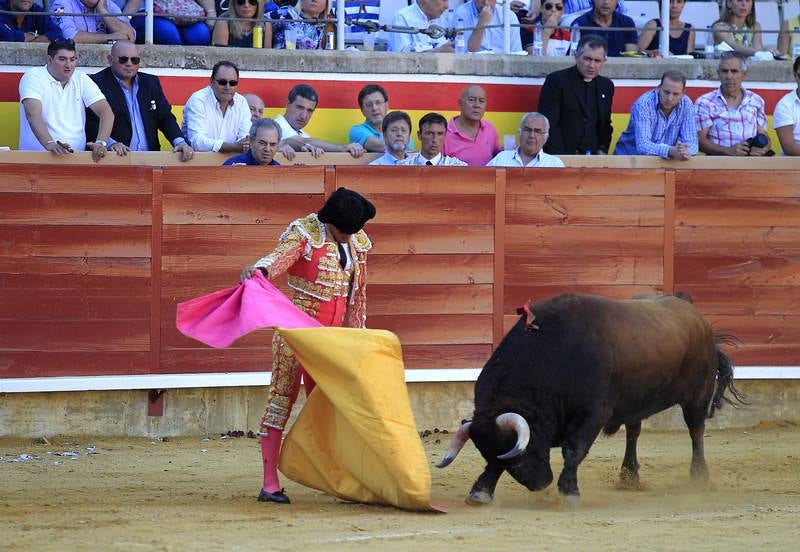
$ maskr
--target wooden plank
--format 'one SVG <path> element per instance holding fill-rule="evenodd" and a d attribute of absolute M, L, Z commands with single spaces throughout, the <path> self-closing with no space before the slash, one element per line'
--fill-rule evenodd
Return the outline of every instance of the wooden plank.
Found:
<path fill-rule="evenodd" d="M 452 253 L 469 254 L 494 252 L 494 225 L 392 224 L 368 223 L 366 230 L 373 243 L 371 254 L 441 254 Z"/>
<path fill-rule="evenodd" d="M 303 194 L 319 195 L 323 194 L 324 174 L 324 167 L 250 167 L 241 167 L 164 167 L 163 172 L 163 193 L 168 194 L 198 193 L 213 194 Z"/>
<path fill-rule="evenodd" d="M 149 276 L 150 258 L 138 258 L 76 257 L 0 257 L 0 274 L 4 273 L 32 275 L 49 275 L 52 280 L 65 275 L 147 278 L 149 283 Z"/>
<path fill-rule="evenodd" d="M 710 314 L 706 316 L 714 331 L 732 334 L 742 341 L 744 345 L 800 344 L 800 316 L 790 315 L 781 315 L 777 316 L 765 315 L 756 316 L 750 315 L 720 315 Z"/>
<path fill-rule="evenodd" d="M 151 359 L 150 368 L 151 372 L 159 372 L 161 341 L 160 323 L 161 313 L 161 295 L 162 249 L 163 191 L 163 172 L 160 168 L 153 171 L 152 216 L 151 249 L 152 253 L 151 266 L 151 285 L 149 321 L 150 331 L 149 335 Z"/>
<path fill-rule="evenodd" d="M 565 285 L 541 285 L 533 280 L 529 285 L 507 285 L 505 292 L 505 301 L 502 312 L 506 314 L 514 314 L 516 308 L 521 306 L 530 300 L 537 301 L 564 293 L 583 293 L 599 295 L 616 299 L 624 299 L 643 294 L 660 294 L 660 289 L 656 286 L 632 285 L 579 285 L 575 286 Z"/>
<path fill-rule="evenodd" d="M 800 256 L 800 227 L 762 226 L 733 227 L 683 226 L 676 227 L 675 250 L 677 254 L 709 254 L 742 256 L 747 255 L 782 256 Z"/>
<path fill-rule="evenodd" d="M 506 171 L 502 169 L 497 169 L 495 179 L 495 230 L 494 234 L 495 240 L 495 253 L 494 258 L 492 319 L 493 347 L 499 345 L 503 335 L 502 306 L 504 302 L 505 287 L 503 284 L 505 269 L 506 241 L 506 233 L 504 229 L 507 224 Z"/>
<path fill-rule="evenodd" d="M 368 327 L 376 329 L 387 329 L 397 334 L 401 342 L 408 345 L 427 344 L 492 344 L 492 318 L 488 315 L 398 315 L 396 316 L 372 316 L 367 319 Z"/>
<path fill-rule="evenodd" d="M 671 295 L 674 291 L 674 263 L 675 241 L 675 223 L 676 179 L 675 170 L 669 170 L 664 173 L 665 179 L 665 194 L 663 202 L 664 206 L 663 236 L 664 244 L 662 257 L 663 261 L 663 292 Z"/>
<path fill-rule="evenodd" d="M 775 198 L 762 196 L 757 198 L 688 198 L 679 196 L 676 202 L 676 224 L 681 225 L 711 227 L 748 227 L 757 226 L 800 227 L 800 201 L 799 197 L 785 198 Z"/>
<path fill-rule="evenodd" d="M 2 231 L 3 238 L 0 242 L 0 255 L 11 256 L 66 257 L 150 257 L 150 227 L 114 226 L 59 226 L 25 225 L 4 227 Z"/>
<path fill-rule="evenodd" d="M 287 224 L 269 225 L 212 225 L 199 224 L 185 225 L 169 224 L 162 227 L 162 254 L 167 256 L 200 254 L 204 255 L 215 254 L 226 256 L 251 256 L 253 260 L 270 252 L 277 244 L 279 236 L 286 228 Z"/>
<path fill-rule="evenodd" d="M 682 289 L 691 295 L 699 309 L 705 314 L 752 315 L 800 315 L 800 287 L 792 286 L 755 286 L 751 287 L 714 285 L 686 285 Z"/>
<path fill-rule="evenodd" d="M 387 285 L 369 285 L 367 298 L 368 316 L 400 314 L 491 314 L 493 305 L 493 286 L 488 284 L 480 285 L 409 285 L 405 284 Z"/>
<path fill-rule="evenodd" d="M 800 257 L 759 257 L 749 256 L 745 257 L 729 256 L 692 256 L 676 255 L 675 260 L 675 287 L 680 290 L 682 286 L 696 284 L 712 284 L 720 286 L 787 286 L 800 284 Z"/>
<path fill-rule="evenodd" d="M 404 364 L 406 368 L 436 369 L 453 368 L 482 368 L 485 363 L 491 355 L 492 347 L 488 344 L 436 345 L 407 345 L 402 346 Z"/>
<path fill-rule="evenodd" d="M 526 194 L 589 195 L 605 195 L 662 196 L 664 192 L 663 169 L 627 169 L 623 171 L 616 169 L 577 169 L 573 168 L 561 169 L 524 169 L 516 168 L 507 170 L 507 195 Z"/>
<path fill-rule="evenodd" d="M 771 344 L 769 345 L 741 345 L 735 348 L 726 350 L 730 355 L 736 365 L 745 366 L 796 366 L 800 357 L 800 345 L 796 344 L 780 345 Z"/>
<path fill-rule="evenodd" d="M 135 319 L 142 319 L 149 316 L 150 293 L 146 288 L 134 289 L 123 288 L 111 289 L 45 289 L 33 287 L 26 289 L 14 289 L 0 288 L 0 320 L 53 320 L 68 321 L 72 320 Z"/>
<path fill-rule="evenodd" d="M 408 194 L 418 196 L 425 196 L 433 194 L 474 195 L 482 195 L 493 194 L 495 190 L 495 169 L 485 168 L 438 167 L 434 169 L 422 167 L 382 167 L 336 166 L 336 185 L 352 189 L 368 197 L 377 194 Z M 430 176 L 435 173 L 435 177 Z"/>
<path fill-rule="evenodd" d="M 149 351 L 149 319 L 130 319 L 128 320 L 50 321 L 0 320 L 0 349 L 13 351 Z"/>
<path fill-rule="evenodd" d="M 661 256 L 663 252 L 663 229 L 659 227 L 570 226 L 528 225 L 510 225 L 506 226 L 506 255 L 529 255 L 534 254 L 552 256 L 598 255 L 639 256 Z"/>
<path fill-rule="evenodd" d="M 323 198 L 317 194 L 301 195 L 242 194 L 230 195 L 200 194 L 163 194 L 163 224 L 252 224 L 285 225 L 295 219 L 317 211 L 323 203 Z"/>
<path fill-rule="evenodd" d="M 582 256 L 577 257 L 521 256 L 506 255 L 507 272 L 505 281 L 507 285 L 524 285 L 530 282 L 536 282 L 541 285 L 578 285 L 611 284 L 660 286 L 662 282 L 662 266 L 660 257 Z"/>
<path fill-rule="evenodd" d="M 492 224 L 494 220 L 494 197 L 490 195 L 473 195 L 431 194 L 423 197 L 404 194 L 387 194 L 370 196 L 370 200 L 374 203 L 377 211 L 375 222 L 393 224 L 417 225 L 432 224 L 452 224 L 456 225 L 471 224 Z"/>
<path fill-rule="evenodd" d="M 192 373 L 229 372 L 255 372 L 271 370 L 271 349 L 259 349 L 233 348 L 219 349 L 206 348 L 202 349 L 162 349 L 160 353 L 160 362 L 159 367 L 160 373 Z"/>
<path fill-rule="evenodd" d="M 632 195 L 608 196 L 585 196 L 517 194 L 506 196 L 506 219 L 508 224 L 526 225 L 541 224 L 616 226 L 663 226 L 664 198 L 659 196 L 636 196 Z"/>
<path fill-rule="evenodd" d="M 742 170 L 678 170 L 679 176 L 677 183 L 677 194 L 680 199 L 691 197 L 695 198 L 704 197 L 727 198 L 797 198 L 800 194 L 800 184 L 797 180 L 796 171 L 776 170 L 747 170 L 744 178 Z"/>
<path fill-rule="evenodd" d="M 150 361 L 149 352 L 127 352 L 101 351 L 81 352 L 59 351 L 0 351 L 0 378 L 25 377 L 95 376 L 104 375 L 136 375 L 145 374 L 149 371 Z"/>
<path fill-rule="evenodd" d="M 151 168 L 143 166 L 135 167 L 116 167 L 97 165 L 91 167 L 81 166 L 64 166 L 60 159 L 58 162 L 46 163 L 38 165 L 30 164 L 3 164 L 2 169 L 2 178 L 0 182 L 0 192 L 6 193 L 10 192 L 44 194 L 62 193 L 71 194 L 142 194 L 149 195 L 151 191 Z M 52 159 L 51 154 L 46 155 Z"/>
<path fill-rule="evenodd" d="M 493 283 L 493 257 L 489 255 L 371 255 L 368 259 L 368 285 L 397 283 L 412 284 L 480 284 Z"/>
<path fill-rule="evenodd" d="M 149 290 L 150 284 L 149 270 L 145 268 L 137 275 L 120 276 L 84 274 L 77 273 L 73 274 L 63 274 L 51 273 L 45 270 L 40 273 L 16 273 L 12 274 L 0 272 L 0 289 L 78 290 L 113 289 L 130 290 L 134 292 L 141 289 Z"/>
<path fill-rule="evenodd" d="M 102 226 L 107 225 L 130 226 L 150 226 L 150 197 L 146 195 L 119 194 L 115 195 L 89 194 L 29 194 L 9 193 L 3 195 L 3 199 L 0 203 L 0 225 L 40 225 L 44 226 L 63 225 L 81 225 Z"/>

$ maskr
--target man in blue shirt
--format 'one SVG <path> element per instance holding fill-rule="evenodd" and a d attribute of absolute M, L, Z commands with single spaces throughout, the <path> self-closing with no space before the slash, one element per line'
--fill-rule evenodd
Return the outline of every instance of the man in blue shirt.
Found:
<path fill-rule="evenodd" d="M 665 159 L 688 160 L 698 153 L 698 137 L 695 118 L 695 110 L 691 100 L 684 94 L 686 78 L 681 72 L 672 70 L 664 73 L 659 87 L 644 94 L 634 102 L 628 127 L 620 137 L 614 150 L 614 155 L 657 155 Z"/>
<path fill-rule="evenodd" d="M 617 0 L 593 0 L 593 10 L 584 14 L 576 19 L 573 24 L 581 27 L 581 36 L 594 35 L 604 38 L 608 44 L 607 55 L 611 57 L 618 57 L 623 52 L 638 52 L 638 39 L 634 22 L 631 18 L 616 11 L 617 7 Z M 621 28 L 628 28 L 628 30 L 598 30 L 586 29 L 582 27 Z"/>
<path fill-rule="evenodd" d="M 366 120 L 362 123 L 351 127 L 349 133 L 349 141 L 361 144 L 369 152 L 382 152 L 385 148 L 381 131 L 382 121 L 388 110 L 388 94 L 382 86 L 375 84 L 367 84 L 360 91 L 358 97 L 359 107 Z"/>
<path fill-rule="evenodd" d="M 248 165 L 271 165 L 276 166 L 280 164 L 273 159 L 276 153 L 281 139 L 281 130 L 278 124 L 273 120 L 268 118 L 265 118 L 254 121 L 249 131 L 250 143 L 250 149 L 226 160 L 223 164 L 225 166 Z"/>
<path fill-rule="evenodd" d="M 20 15 L 0 14 L 0 41 L 9 42 L 50 42 L 62 37 L 62 31 L 49 15 Z M 46 12 L 43 8 L 33 4 L 33 0 L 0 0 L 0 10 L 27 12 L 34 14 Z"/>
<path fill-rule="evenodd" d="M 408 114 L 402 111 L 394 111 L 387 114 L 383 119 L 382 124 L 383 140 L 385 144 L 385 153 L 380 157 L 370 162 L 370 165 L 377 166 L 395 166 L 408 157 L 407 150 L 408 149 L 412 125 L 411 120 Z"/>

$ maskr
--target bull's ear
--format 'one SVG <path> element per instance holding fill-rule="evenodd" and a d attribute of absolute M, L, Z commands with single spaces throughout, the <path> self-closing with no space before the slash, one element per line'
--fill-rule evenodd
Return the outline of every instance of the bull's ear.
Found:
<path fill-rule="evenodd" d="M 520 316 L 524 314 L 525 312 L 525 311 L 524 307 L 517 307 L 516 310 L 516 314 Z"/>

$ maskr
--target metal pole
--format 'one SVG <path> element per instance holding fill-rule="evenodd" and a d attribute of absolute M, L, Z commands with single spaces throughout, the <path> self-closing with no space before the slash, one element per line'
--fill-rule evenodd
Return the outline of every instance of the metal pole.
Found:
<path fill-rule="evenodd" d="M 503 4 L 503 51 L 506 55 L 510 53 L 511 37 L 511 19 L 512 13 L 510 8 L 511 0 L 506 0 Z"/>
<path fill-rule="evenodd" d="M 662 29 L 660 33 L 659 48 L 660 53 L 663 58 L 669 57 L 669 53 L 670 13 L 670 4 L 669 0 L 661 0 L 661 12 L 660 17 Z"/>
<path fill-rule="evenodd" d="M 345 0 L 336 0 L 337 33 L 337 50 L 343 51 L 345 48 Z"/>
<path fill-rule="evenodd" d="M 146 12 L 145 21 L 145 44 L 154 44 L 154 13 L 153 0 L 145 0 L 145 8 Z"/>

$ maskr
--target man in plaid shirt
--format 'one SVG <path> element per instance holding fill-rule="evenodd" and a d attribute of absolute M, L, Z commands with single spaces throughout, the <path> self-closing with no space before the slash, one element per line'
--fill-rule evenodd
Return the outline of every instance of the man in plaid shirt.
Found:
<path fill-rule="evenodd" d="M 770 151 L 764 100 L 758 95 L 742 87 L 747 71 L 747 64 L 742 56 L 734 52 L 727 52 L 719 59 L 718 72 L 721 83 L 721 87 L 703 95 L 696 101 L 697 125 L 700 150 L 710 155 L 749 156 L 764 156 Z M 750 146 L 747 141 L 761 133 L 766 138 L 766 145 L 762 147 Z"/>

